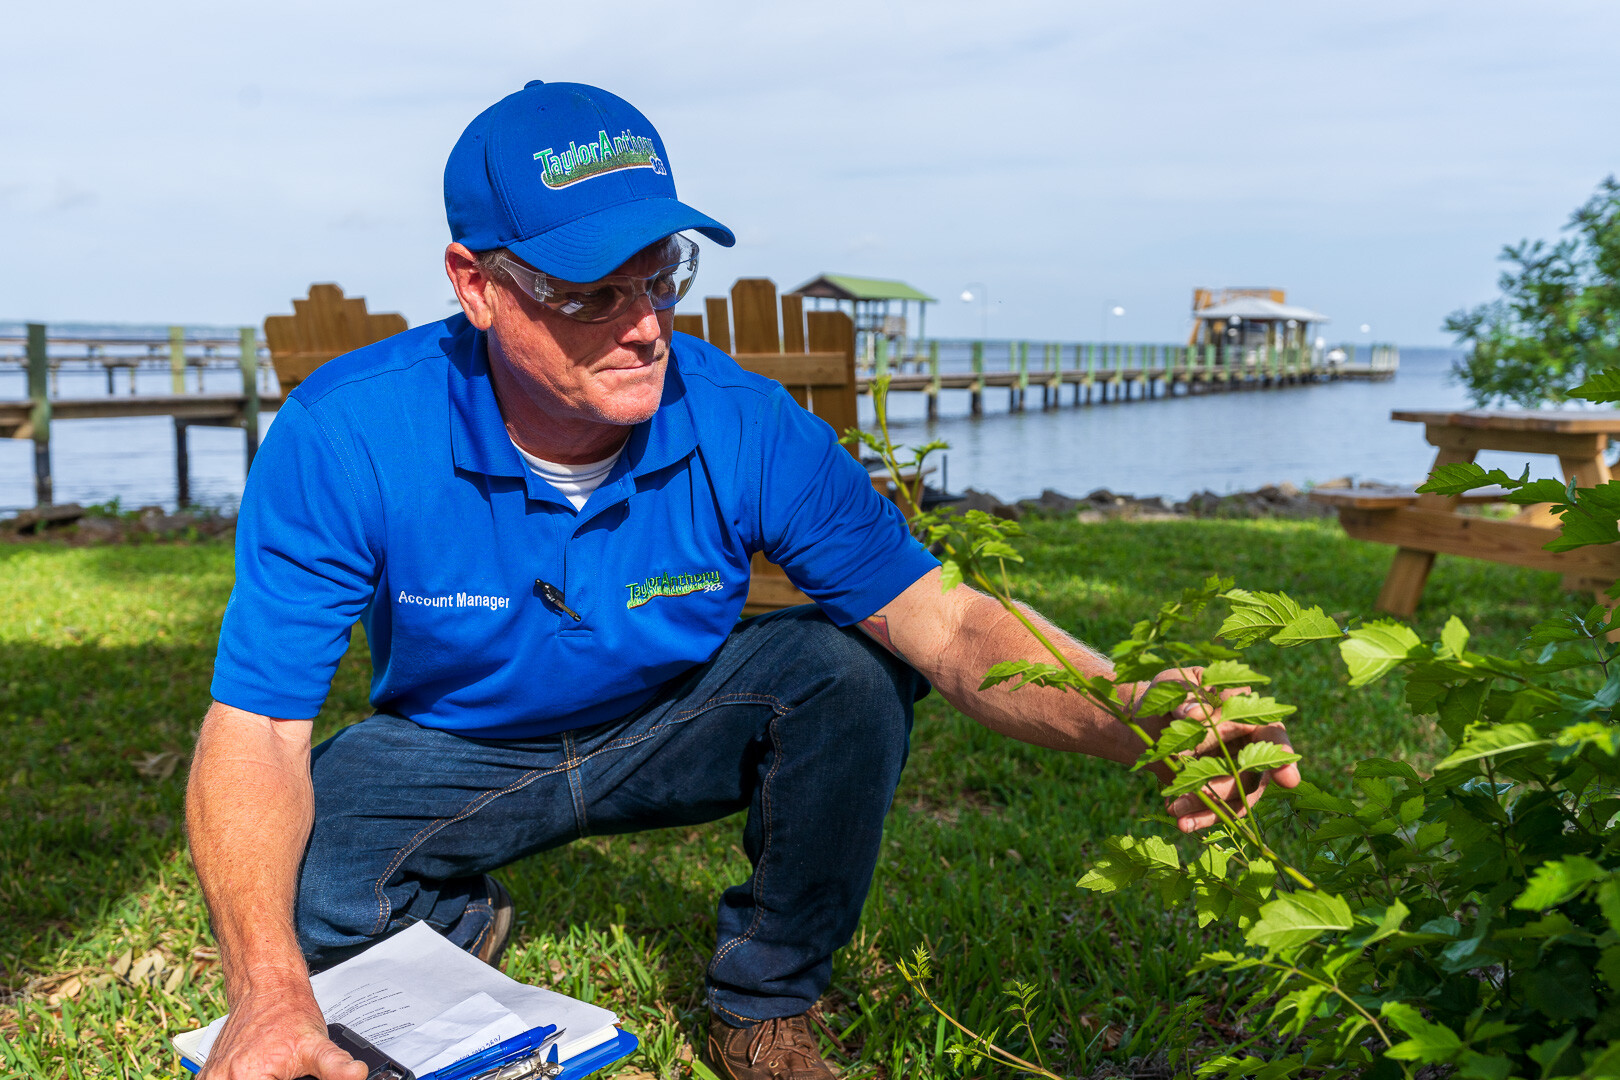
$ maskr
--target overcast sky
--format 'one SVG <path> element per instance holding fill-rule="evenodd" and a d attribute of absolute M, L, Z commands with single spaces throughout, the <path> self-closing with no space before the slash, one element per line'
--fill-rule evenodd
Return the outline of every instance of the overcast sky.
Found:
<path fill-rule="evenodd" d="M 1335 317 L 1329 336 L 1440 345 L 1447 312 L 1492 297 L 1500 245 L 1527 236 L 1553 236 L 1604 175 L 1620 170 L 1620 5 L 1608 0 L 1309 3 L 862 2 L 782 3 L 503 2 L 63 3 L 9 6 L 6 59 L 0 67 L 0 216 L 8 257 L 0 267 L 0 319 L 255 324 L 327 279 L 417 323 L 448 314 L 441 179 L 448 148 L 475 113 L 531 78 L 597 83 L 631 100 L 660 128 L 682 197 L 738 232 L 737 249 L 705 245 L 698 292 L 722 293 L 737 276 L 769 275 L 785 290 L 824 270 L 903 279 L 943 299 L 927 317 L 930 334 L 976 335 L 982 311 L 958 298 L 969 282 L 985 286 L 991 335 L 1070 340 L 1172 340 L 1185 334 L 1193 286 L 1268 285 Z"/>

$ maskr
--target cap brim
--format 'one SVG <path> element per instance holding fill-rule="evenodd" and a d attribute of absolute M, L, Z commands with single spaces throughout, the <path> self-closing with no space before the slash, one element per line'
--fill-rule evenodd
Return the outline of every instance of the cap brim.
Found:
<path fill-rule="evenodd" d="M 661 239 L 681 231 L 695 230 L 725 247 L 734 246 L 735 235 L 721 223 L 672 198 L 650 198 L 621 203 L 567 222 L 532 238 L 511 243 L 507 248 L 528 264 L 544 272 L 571 281 L 588 282 L 613 273 L 640 250 Z"/>

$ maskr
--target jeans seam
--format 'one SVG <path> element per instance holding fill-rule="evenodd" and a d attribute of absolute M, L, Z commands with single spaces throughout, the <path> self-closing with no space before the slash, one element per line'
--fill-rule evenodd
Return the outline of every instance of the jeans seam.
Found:
<path fill-rule="evenodd" d="M 571 799 L 576 819 L 576 831 L 580 839 L 588 835 L 588 818 L 583 791 L 583 781 L 579 771 L 585 759 L 578 756 L 578 748 L 571 731 L 563 731 L 561 735 L 564 753 L 563 765 L 566 771 Z"/>
<path fill-rule="evenodd" d="M 751 1025 L 763 1022 L 761 1018 L 745 1016 L 716 1001 L 712 987 L 709 994 L 709 1005 L 712 1010 L 716 1010 L 724 1014 Z"/>
<path fill-rule="evenodd" d="M 678 713 L 670 719 L 633 736 L 612 740 L 586 755 L 583 760 L 588 760 L 597 754 L 607 751 L 627 748 L 658 734 L 666 729 L 685 722 L 713 708 L 736 704 L 765 704 L 780 712 L 787 711 L 781 700 L 773 695 L 738 693 L 711 698 L 700 705 Z"/>
<path fill-rule="evenodd" d="M 407 844 L 401 847 L 375 883 L 374 890 L 378 904 L 378 918 L 369 936 L 376 936 L 386 929 L 392 910 L 384 889 L 385 884 L 411 854 L 441 829 L 470 817 L 500 796 L 519 790 L 536 780 L 564 770 L 568 763 L 564 763 L 550 769 L 532 771 L 505 788 L 484 792 L 452 817 L 436 819 L 423 827 Z"/>
<path fill-rule="evenodd" d="M 711 976 L 717 964 L 738 946 L 750 940 L 757 931 L 762 920 L 765 906 L 762 901 L 766 882 L 764 869 L 771 847 L 773 824 L 771 786 L 785 756 L 778 733 L 778 721 L 790 714 L 790 710 L 775 713 L 768 727 L 776 753 L 770 770 L 761 785 L 761 804 L 763 836 L 759 859 L 753 869 L 755 912 L 747 929 L 716 952 L 709 965 Z"/>
<path fill-rule="evenodd" d="M 494 924 L 493 904 L 487 901 L 480 901 L 469 904 L 465 910 L 470 911 L 476 911 L 482 909 L 488 913 L 489 917 L 480 932 L 468 946 L 466 950 L 476 955 L 479 950 L 486 936 L 492 931 Z"/>

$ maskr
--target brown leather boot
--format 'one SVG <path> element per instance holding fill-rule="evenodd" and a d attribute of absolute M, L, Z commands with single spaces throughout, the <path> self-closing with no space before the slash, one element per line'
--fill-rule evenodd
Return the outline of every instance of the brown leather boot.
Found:
<path fill-rule="evenodd" d="M 726 1080 L 836 1080 L 837 1075 L 828 1066 L 822 1057 L 806 1014 L 767 1020 L 746 1028 L 734 1028 L 717 1018 L 711 1017 L 707 1052 L 712 1064 Z"/>

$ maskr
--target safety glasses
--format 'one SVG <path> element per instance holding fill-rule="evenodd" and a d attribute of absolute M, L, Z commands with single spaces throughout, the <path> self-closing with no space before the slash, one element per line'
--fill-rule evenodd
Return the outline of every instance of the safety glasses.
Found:
<path fill-rule="evenodd" d="M 698 266 L 698 244 L 684 236 L 675 235 L 644 251 L 637 259 L 654 257 L 666 260 L 660 268 L 647 275 L 614 274 L 586 284 L 561 280 L 529 266 L 506 252 L 499 253 L 494 261 L 512 282 L 528 296 L 549 309 L 581 323 L 599 323 L 611 320 L 624 313 L 643 295 L 647 296 L 653 309 L 659 312 L 674 307 L 688 292 Z"/>

